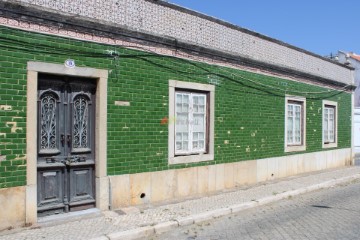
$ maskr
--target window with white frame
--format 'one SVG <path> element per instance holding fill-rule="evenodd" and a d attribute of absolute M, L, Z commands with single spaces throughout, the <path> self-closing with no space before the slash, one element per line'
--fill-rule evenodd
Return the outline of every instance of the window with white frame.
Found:
<path fill-rule="evenodd" d="M 211 85 L 170 80 L 169 85 L 169 163 L 172 164 L 196 162 L 214 160 L 214 155 L 214 100 L 215 86 Z"/>
<path fill-rule="evenodd" d="M 305 98 L 299 97 L 286 97 L 285 122 L 285 152 L 298 151 L 302 151 L 306 150 L 305 132 L 306 128 L 305 129 L 306 121 L 305 123 L 306 116 L 305 118 L 306 112 L 306 102 Z"/>
<path fill-rule="evenodd" d="M 337 147 L 337 103 L 335 102 L 323 100 L 323 146 L 324 148 L 329 147 Z"/>
<path fill-rule="evenodd" d="M 175 106 L 176 110 L 175 115 L 175 154 L 180 155 L 198 153 L 205 153 L 207 149 L 206 150 L 206 145 L 207 139 L 206 135 L 208 131 L 207 130 L 207 94 L 201 93 L 178 91 L 176 91 Z"/>

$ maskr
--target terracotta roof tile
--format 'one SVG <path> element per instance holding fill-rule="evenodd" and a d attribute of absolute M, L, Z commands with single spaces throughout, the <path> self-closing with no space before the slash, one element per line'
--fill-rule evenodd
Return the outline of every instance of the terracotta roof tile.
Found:
<path fill-rule="evenodd" d="M 359 61 L 360 61 L 360 55 L 351 54 L 350 57 Z"/>

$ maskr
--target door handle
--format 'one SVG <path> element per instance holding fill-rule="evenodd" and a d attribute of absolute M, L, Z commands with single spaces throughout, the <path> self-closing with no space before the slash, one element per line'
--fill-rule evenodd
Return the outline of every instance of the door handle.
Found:
<path fill-rule="evenodd" d="M 68 134 L 67 137 L 67 141 L 68 147 L 71 147 L 71 143 L 72 139 L 70 134 Z"/>
<path fill-rule="evenodd" d="M 65 140 L 65 136 L 66 135 L 62 134 L 61 133 L 60 138 L 62 146 L 63 148 L 64 146 Z"/>

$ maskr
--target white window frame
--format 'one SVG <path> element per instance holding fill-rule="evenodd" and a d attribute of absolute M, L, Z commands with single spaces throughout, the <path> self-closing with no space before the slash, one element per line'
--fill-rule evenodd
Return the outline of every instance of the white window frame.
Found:
<path fill-rule="evenodd" d="M 322 105 L 322 147 L 325 148 L 333 148 L 337 147 L 338 143 L 338 126 L 338 109 L 337 102 L 325 100 L 323 100 Z M 330 142 L 326 143 L 325 140 L 324 127 L 325 113 L 325 109 L 326 107 L 333 108 L 334 110 L 334 142 Z"/>
<path fill-rule="evenodd" d="M 284 151 L 287 152 L 305 151 L 306 149 L 306 98 L 298 96 L 286 96 L 285 99 L 285 124 Z M 294 104 L 294 106 L 297 102 L 301 107 L 301 142 L 299 143 L 288 143 L 288 136 L 287 132 L 288 124 L 288 105 L 290 104 Z"/>
<path fill-rule="evenodd" d="M 188 136 L 187 143 L 188 141 L 187 148 L 189 150 L 176 150 L 176 147 L 175 150 L 175 154 L 178 155 L 187 155 L 192 154 L 205 153 L 207 149 L 206 148 L 207 138 L 206 133 L 207 135 L 207 102 L 208 94 L 206 93 L 198 93 L 196 92 L 183 90 L 179 91 L 175 90 L 175 100 L 177 94 L 187 95 L 189 96 L 188 117 L 187 123 L 188 127 Z M 204 124 L 203 122 L 204 128 L 204 145 L 202 149 L 197 149 L 193 148 L 193 136 L 194 130 L 193 126 L 194 120 L 194 115 L 196 114 L 194 111 L 194 97 L 201 97 L 201 96 L 205 97 L 204 108 Z M 179 121 L 178 117 L 176 115 L 178 113 L 175 113 L 175 123 Z M 177 133 L 177 129 L 176 124 L 175 125 L 175 133 Z M 177 141 L 175 140 L 175 146 Z M 175 138 L 176 139 L 176 135 Z"/>
<path fill-rule="evenodd" d="M 168 132 L 169 130 L 168 139 L 168 160 L 169 164 L 175 164 L 190 163 L 214 160 L 214 123 L 215 101 L 215 86 L 213 85 L 196 83 L 186 82 L 174 80 L 169 80 L 169 109 Z M 176 116 L 175 107 L 176 91 L 183 92 L 190 92 L 194 91 L 195 95 L 197 90 L 198 91 L 206 92 L 209 99 L 208 98 L 209 109 L 207 118 L 209 126 L 206 126 L 208 139 L 206 140 L 205 145 L 208 144 L 207 152 L 192 152 L 188 155 L 175 154 L 175 129 L 176 123 L 175 114 Z"/>

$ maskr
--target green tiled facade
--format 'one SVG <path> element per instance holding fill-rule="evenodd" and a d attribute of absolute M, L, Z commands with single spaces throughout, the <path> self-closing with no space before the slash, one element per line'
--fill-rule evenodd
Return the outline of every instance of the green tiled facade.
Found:
<path fill-rule="evenodd" d="M 0 26 L 0 188 L 26 185 L 26 107 L 27 61 L 34 61 L 63 64 L 66 59 L 74 59 L 77 66 L 104 69 L 109 70 L 108 93 L 107 153 L 108 175 L 114 175 L 145 172 L 161 171 L 166 169 L 225 163 L 273 157 L 299 153 L 284 153 L 285 95 L 301 96 L 306 98 L 306 138 L 307 152 L 323 151 L 322 144 L 322 100 L 330 100 L 338 103 L 338 148 L 351 148 L 351 94 L 305 83 L 213 65 L 118 47 L 22 31 Z M 168 80 L 188 81 L 215 85 L 215 161 L 174 165 L 168 165 L 168 127 L 164 118 L 168 118 L 169 106 L 169 89 Z M 115 101 L 130 101 L 130 106 L 115 106 Z"/>

